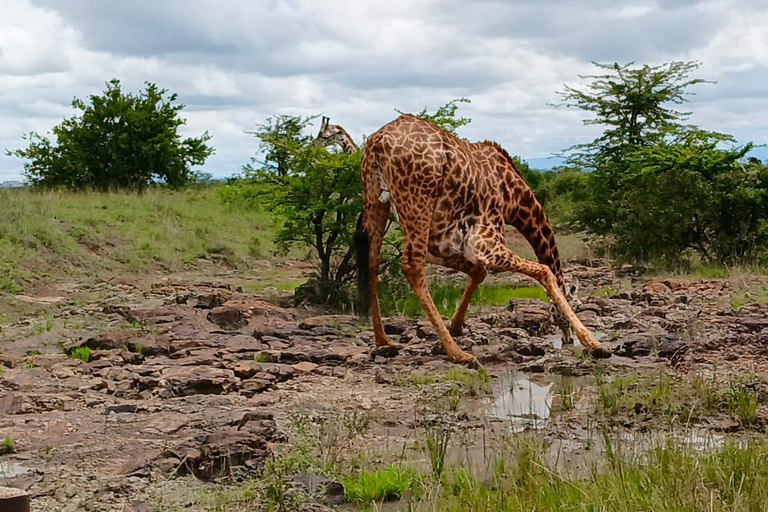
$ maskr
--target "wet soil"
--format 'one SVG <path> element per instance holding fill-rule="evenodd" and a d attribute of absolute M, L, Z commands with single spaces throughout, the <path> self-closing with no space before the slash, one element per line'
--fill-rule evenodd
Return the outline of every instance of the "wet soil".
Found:
<path fill-rule="evenodd" d="M 438 395 L 449 386 L 444 382 L 429 386 L 408 385 L 414 373 L 446 374 L 450 369 L 432 327 L 423 320 L 388 318 L 386 328 L 399 347 L 397 354 L 374 350 L 369 322 L 347 315 L 326 315 L 316 310 L 280 306 L 276 295 L 265 294 L 261 281 L 249 283 L 247 277 L 230 271 L 224 274 L 126 277 L 92 284 L 66 283 L 14 298 L 16 317 L 6 316 L 0 334 L 0 439 L 13 438 L 15 452 L 0 456 L 0 485 L 29 490 L 34 511 L 195 509 L 200 490 L 247 477 L 286 440 L 285 432 L 296 414 L 332 415 L 342 411 L 363 411 L 372 421 L 366 443 L 378 453 L 403 453 L 416 464 L 427 464 L 413 439 L 425 416 L 425 394 Z M 548 304 L 538 300 L 516 299 L 509 306 L 474 310 L 458 343 L 474 353 L 492 376 L 488 391 L 467 394 L 457 419 L 466 439 L 451 457 L 488 468 L 492 462 L 486 439 L 500 433 L 534 429 L 551 442 L 552 455 L 564 468 L 588 464 L 588 450 L 601 440 L 590 425 L 595 403 L 595 376 L 652 375 L 661 371 L 677 377 L 694 374 L 728 383 L 749 376 L 760 388 L 768 381 L 768 304 L 747 303 L 737 309 L 731 307 L 729 282 L 720 280 L 645 279 L 632 267 L 614 269 L 590 261 L 567 269 L 582 282 L 578 316 L 614 353 L 610 360 L 594 361 L 577 345 L 563 346 L 549 319 Z M 706 445 L 750 430 L 721 415 L 713 415 L 685 433 L 693 444 Z M 628 444 L 657 427 L 642 411 L 619 425 Z M 767 415 L 761 403 L 752 431 L 763 432 Z M 91 350 L 87 362 L 73 357 L 86 347 Z"/>

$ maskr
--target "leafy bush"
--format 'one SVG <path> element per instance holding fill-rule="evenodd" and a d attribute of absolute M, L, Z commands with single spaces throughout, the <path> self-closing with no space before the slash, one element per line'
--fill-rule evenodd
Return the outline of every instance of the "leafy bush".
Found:
<path fill-rule="evenodd" d="M 253 133 L 260 141 L 260 148 L 265 154 L 263 161 L 255 160 L 244 168 L 244 177 L 230 182 L 222 192 L 230 201 L 243 201 L 263 207 L 278 215 L 283 221 L 274 238 L 278 252 L 285 255 L 292 247 L 309 248 L 317 262 L 317 275 L 306 285 L 297 290 L 297 298 L 319 303 L 345 304 L 349 302 L 346 288 L 356 274 L 352 237 L 356 222 L 362 209 L 362 184 L 360 176 L 361 154 L 332 153 L 316 145 L 312 136 L 305 133 L 313 118 L 279 116 L 258 127 Z"/>
<path fill-rule="evenodd" d="M 666 139 L 639 149 L 630 156 L 628 170 L 619 182 L 621 194 L 614 203 L 616 207 L 613 230 L 614 238 L 611 244 L 614 253 L 639 260 L 659 259 L 670 263 L 680 262 L 689 252 L 696 252 L 706 261 L 728 264 L 750 262 L 760 257 L 768 241 L 768 169 L 761 165 L 743 165 L 740 161 L 752 145 L 721 148 L 722 144 L 734 144 L 731 137 L 694 128 L 686 128 L 675 132 Z"/>
<path fill-rule="evenodd" d="M 107 85 L 107 89 L 102 96 L 91 95 L 89 104 L 79 99 L 73 100 L 72 107 L 82 111 L 53 128 L 54 142 L 33 132 L 24 138 L 30 142 L 27 148 L 6 152 L 10 156 L 15 156 L 30 161 L 24 164 L 26 179 L 36 187 L 65 187 L 79 189 L 142 189 L 154 182 L 161 182 L 174 187 L 183 186 L 195 180 L 197 176 L 190 167 L 203 164 L 214 150 L 205 143 L 211 138 L 207 133 L 197 138 L 182 139 L 177 130 L 186 122 L 178 116 L 184 104 L 175 104 L 177 96 L 150 83 L 137 95 L 123 93 L 119 80 L 113 79 Z"/>
<path fill-rule="evenodd" d="M 605 74 L 582 77 L 589 80 L 585 90 L 567 87 L 562 94 L 565 106 L 578 108 L 595 115 L 584 124 L 598 124 L 605 128 L 603 134 L 592 142 L 567 149 L 570 165 L 592 172 L 582 176 L 572 175 L 573 189 L 565 195 L 574 202 L 563 201 L 565 217 L 571 216 L 592 235 L 596 235 L 616 257 L 633 260 L 660 260 L 673 266 L 698 258 L 720 264 L 751 262 L 763 257 L 768 241 L 768 173 L 760 162 L 743 162 L 752 145 L 737 146 L 732 137 L 680 124 L 689 114 L 668 107 L 685 102 L 689 87 L 706 81 L 688 78 L 700 65 L 695 62 L 673 62 L 659 66 L 607 65 L 596 64 Z M 557 191 L 545 187 L 546 195 L 559 198 Z"/>

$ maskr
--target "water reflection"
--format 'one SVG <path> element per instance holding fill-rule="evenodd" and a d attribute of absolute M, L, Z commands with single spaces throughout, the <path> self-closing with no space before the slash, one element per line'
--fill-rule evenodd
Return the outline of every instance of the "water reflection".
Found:
<path fill-rule="evenodd" d="M 529 377 L 518 373 L 511 373 L 499 378 L 494 387 L 494 397 L 489 409 L 489 417 L 509 421 L 515 430 L 523 430 L 527 428 L 540 428 L 545 425 L 552 407 L 554 382 L 544 382 L 540 384 L 532 381 Z"/>
<path fill-rule="evenodd" d="M 0 461 L 0 478 L 6 478 L 8 479 L 17 477 L 35 471 L 33 468 L 29 468 L 11 461 Z"/>

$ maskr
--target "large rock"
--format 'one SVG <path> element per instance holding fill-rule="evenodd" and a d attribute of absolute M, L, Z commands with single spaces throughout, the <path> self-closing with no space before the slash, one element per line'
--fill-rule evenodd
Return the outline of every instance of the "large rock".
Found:
<path fill-rule="evenodd" d="M 636 334 L 625 337 L 615 351 L 615 355 L 633 358 L 654 355 L 673 361 L 677 360 L 685 354 L 689 347 L 676 337 L 671 335 L 653 336 L 646 334 Z"/>
<path fill-rule="evenodd" d="M 513 314 L 510 327 L 518 327 L 523 329 L 533 335 L 539 335 L 549 331 L 551 327 L 551 316 L 549 312 L 549 304 L 543 301 L 536 299 L 518 299 L 510 301 L 508 308 Z"/>
<path fill-rule="evenodd" d="M 30 501 L 28 493 L 20 489 L 5 487 L 0 487 L 0 511 L 5 512 L 29 512 L 30 508 Z"/>
<path fill-rule="evenodd" d="M 215 368 L 183 366 L 184 367 L 170 367 L 163 370 L 161 374 L 161 378 L 169 383 L 175 394 L 184 396 L 196 394 L 221 394 L 229 392 L 235 389 L 237 385 L 237 380 L 232 370 Z"/>
<path fill-rule="evenodd" d="M 298 484 L 309 494 L 314 497 L 320 498 L 324 504 L 331 506 L 337 506 L 343 504 L 346 500 L 346 491 L 343 483 L 324 477 L 312 474 L 298 474 L 292 476 L 291 479 Z"/>
<path fill-rule="evenodd" d="M 277 432 L 273 417 L 270 413 L 256 410 L 244 412 L 241 418 L 210 433 L 201 433 L 170 448 L 162 456 L 180 461 L 179 469 L 182 474 L 188 472 L 203 480 L 211 480 L 223 477 L 230 477 L 240 472 L 251 472 L 259 467 L 269 453 L 269 444 L 276 439 Z"/>
<path fill-rule="evenodd" d="M 136 352 L 146 356 L 162 355 L 169 354 L 171 347 L 170 343 L 164 336 L 148 335 L 141 330 L 133 329 L 125 329 L 123 330 L 110 332 L 93 337 L 78 345 L 80 347 L 87 347 L 93 350 L 103 350 L 126 349 L 131 352 Z M 71 347 L 70 351 L 75 348 Z"/>
<path fill-rule="evenodd" d="M 274 306 L 266 302 L 257 300 L 231 300 L 222 305 L 211 310 L 208 315 L 208 320 L 223 329 L 231 331 L 235 331 L 241 329 L 246 326 L 255 318 L 260 317 L 262 321 L 260 324 L 269 324 L 269 320 L 279 320 L 283 321 L 291 319 L 291 314 L 285 310 Z"/>

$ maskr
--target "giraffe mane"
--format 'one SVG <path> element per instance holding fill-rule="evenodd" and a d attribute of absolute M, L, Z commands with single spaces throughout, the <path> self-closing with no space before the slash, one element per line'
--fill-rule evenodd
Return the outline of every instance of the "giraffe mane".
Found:
<path fill-rule="evenodd" d="M 494 141 L 490 141 L 486 140 L 481 142 L 480 144 L 492 147 L 498 151 L 506 160 L 520 178 L 527 182 L 511 156 L 509 154 L 501 145 Z"/>

